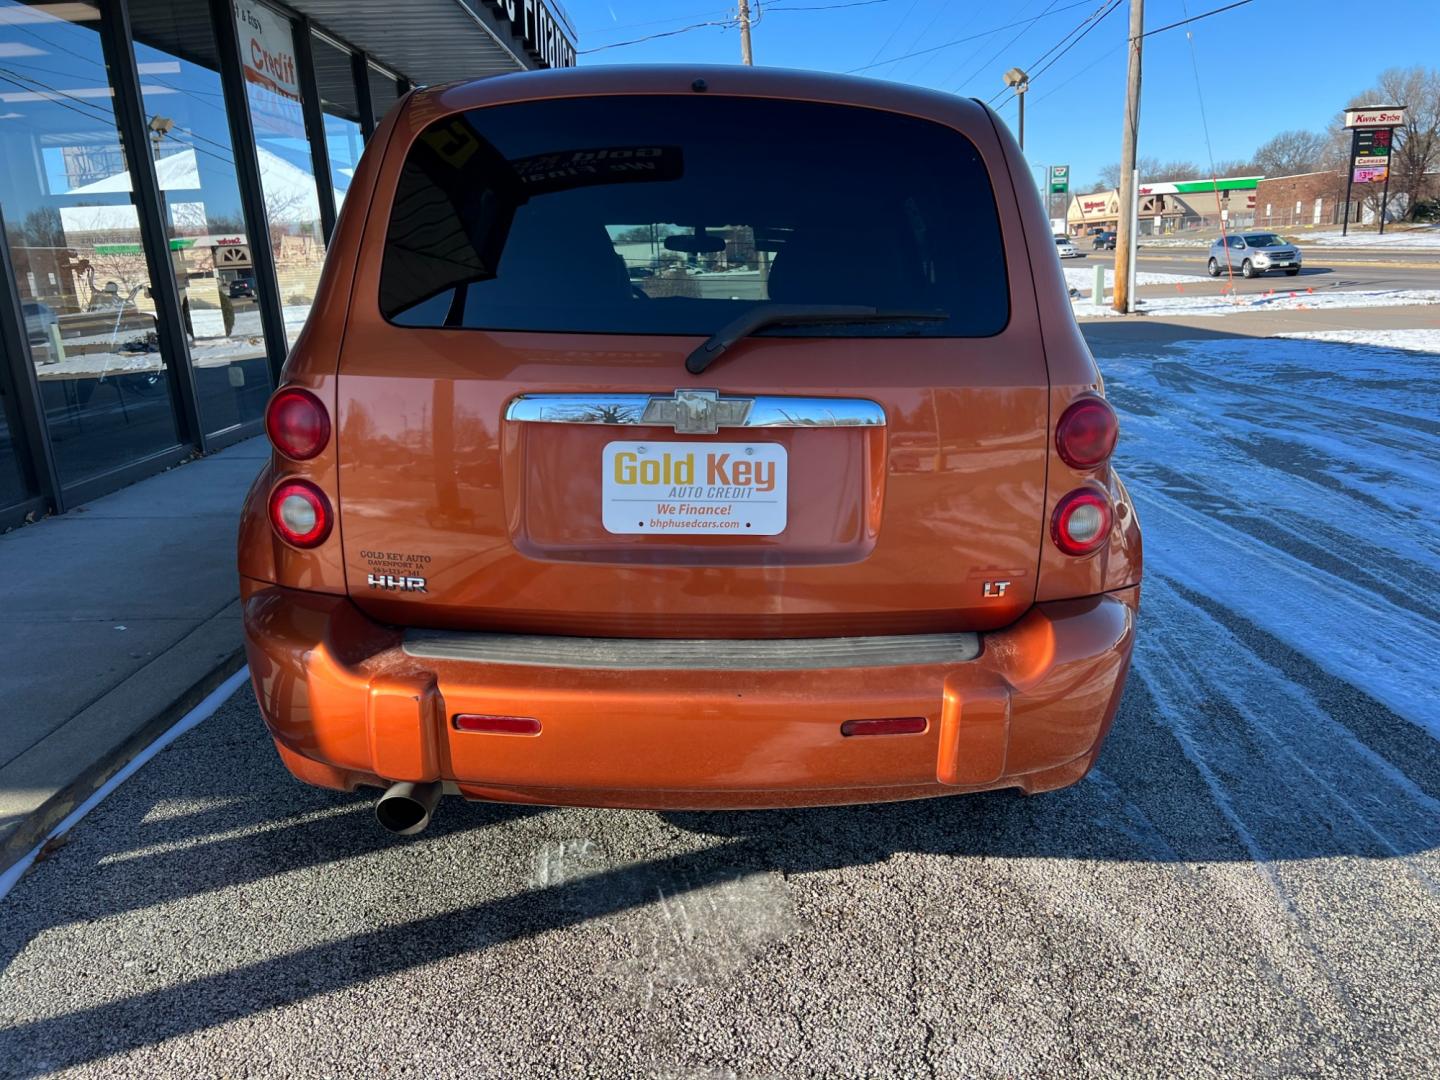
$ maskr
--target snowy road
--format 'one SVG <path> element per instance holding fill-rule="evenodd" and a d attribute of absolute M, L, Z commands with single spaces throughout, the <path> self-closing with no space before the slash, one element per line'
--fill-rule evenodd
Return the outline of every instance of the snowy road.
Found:
<path fill-rule="evenodd" d="M 279 767 L 246 692 L 140 772 L 34 869 L 0 908 L 0 1074 L 166 1075 L 311 1073 L 345 1076 L 661 1076 L 1435 1075 L 1440 1058 L 1440 552 L 1440 356 L 1331 343 L 1214 337 L 1107 349 L 1100 359 L 1123 423 L 1120 460 L 1146 528 L 1147 570 L 1139 653 L 1122 711 L 1098 770 L 1074 789 L 1030 800 L 1005 794 L 892 806 L 759 814 L 668 814 L 447 805 L 420 839 L 399 843 L 374 828 L 368 800 L 300 788 Z"/>

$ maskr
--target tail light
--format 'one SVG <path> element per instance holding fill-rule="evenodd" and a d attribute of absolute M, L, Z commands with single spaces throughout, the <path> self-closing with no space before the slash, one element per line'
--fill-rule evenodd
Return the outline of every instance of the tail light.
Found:
<path fill-rule="evenodd" d="M 271 443 L 280 454 L 292 460 L 301 461 L 313 458 L 323 450 L 330 438 L 330 420 L 323 405 L 313 393 L 300 387 L 290 386 L 281 389 L 272 396 L 266 411 L 266 430 Z"/>
<path fill-rule="evenodd" d="M 272 527 L 282 540 L 298 548 L 313 548 L 324 542 L 333 527 L 333 513 L 329 500 L 321 489 L 309 480 L 291 479 L 278 484 L 270 495 L 268 507 Z"/>
<path fill-rule="evenodd" d="M 1062 415 L 1056 427 L 1055 437 L 1056 449 L 1063 461 L 1074 469 L 1089 470 L 1103 464 L 1113 452 L 1118 435 L 1118 420 L 1112 408 L 1104 399 L 1096 397 L 1083 397 L 1070 405 Z"/>
<path fill-rule="evenodd" d="M 1060 499 L 1052 516 L 1051 531 L 1053 542 L 1063 553 L 1073 556 L 1089 555 L 1100 549 L 1107 542 L 1112 520 L 1111 506 L 1108 499 L 1102 492 L 1084 486 L 1070 492 Z"/>

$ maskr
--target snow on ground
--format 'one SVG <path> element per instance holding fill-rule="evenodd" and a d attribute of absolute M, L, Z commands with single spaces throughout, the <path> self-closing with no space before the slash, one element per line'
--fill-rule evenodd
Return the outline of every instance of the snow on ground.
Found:
<path fill-rule="evenodd" d="M 1182 745 L 1206 745 L 1205 764 L 1220 784 L 1247 783 L 1235 764 L 1255 752 L 1272 761 L 1275 783 L 1300 770 L 1343 776 L 1350 769 L 1374 779 L 1376 793 L 1397 783 L 1395 768 L 1369 750 L 1356 730 L 1363 694 L 1440 738 L 1440 537 L 1435 509 L 1440 499 L 1440 372 L 1430 355 L 1346 344 L 1237 338 L 1187 342 L 1101 358 L 1109 395 L 1122 419 L 1116 463 L 1137 505 L 1145 536 L 1146 572 L 1136 670 Z"/>
<path fill-rule="evenodd" d="M 1435 327 L 1425 328 L 1370 330 L 1322 330 L 1282 333 L 1275 337 L 1332 342 L 1440 354 L 1440 319 Z"/>
<path fill-rule="evenodd" d="M 1206 276 L 1142 271 L 1136 271 L 1136 285 L 1182 284 L 1208 281 Z M 1093 288 L 1094 278 L 1094 266 L 1078 267 L 1064 266 L 1064 270 L 1068 288 L 1088 291 Z M 1112 267 L 1105 267 L 1105 289 L 1112 289 L 1114 275 Z"/>
<path fill-rule="evenodd" d="M 1313 245 L 1323 247 L 1375 247 L 1440 250 L 1440 226 L 1398 229 L 1390 225 L 1384 235 L 1373 232 L 1352 232 L 1347 236 L 1341 234 L 1340 230 L 1317 232 L 1301 232 L 1287 233 L 1281 230 L 1282 234 L 1302 245 Z"/>
<path fill-rule="evenodd" d="M 1139 309 L 1146 315 L 1190 316 L 1221 316 L 1267 310 L 1324 310 L 1328 309 L 1440 304 L 1440 290 L 1381 290 L 1309 291 L 1305 289 L 1290 290 L 1281 286 L 1270 294 L 1146 297 L 1139 300 Z M 1076 317 L 1110 317 L 1119 314 L 1107 306 L 1098 307 L 1088 298 L 1071 298 Z"/>

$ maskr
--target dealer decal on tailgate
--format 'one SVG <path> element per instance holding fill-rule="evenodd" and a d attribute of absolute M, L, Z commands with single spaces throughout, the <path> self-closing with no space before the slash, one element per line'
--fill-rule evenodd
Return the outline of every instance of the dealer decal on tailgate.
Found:
<path fill-rule="evenodd" d="M 618 534 L 667 533 L 774 535 L 784 531 L 787 521 L 787 451 L 783 445 L 768 443 L 616 442 L 605 445 L 602 464 L 602 521 L 607 532 Z"/>

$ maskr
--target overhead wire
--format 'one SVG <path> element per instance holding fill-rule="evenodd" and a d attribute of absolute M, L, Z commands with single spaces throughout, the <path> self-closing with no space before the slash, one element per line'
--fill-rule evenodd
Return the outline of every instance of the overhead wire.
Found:
<path fill-rule="evenodd" d="M 1121 4 L 1124 0 L 1109 0 L 1108 7 L 1102 4 L 1103 10 L 1098 9 L 1084 22 L 1067 36 L 1076 35 L 1047 62 L 1030 75 L 1028 81 L 1032 83 L 1047 71 L 1091 32 L 1110 14 Z M 1007 89 L 1001 89 L 986 102 L 993 107 L 995 102 L 1007 93 Z M 1055 50 L 1053 45 L 1046 55 Z"/>
<path fill-rule="evenodd" d="M 956 38 L 926 48 L 846 70 L 845 74 L 852 74 L 891 64 L 903 59 L 934 53 L 953 46 L 983 39 L 992 35 L 1017 26 L 1031 24 L 1051 15 L 1055 15 L 1078 7 L 1089 6 L 1094 0 L 1074 0 L 1076 1 L 1049 12 L 1043 16 L 1036 16 L 990 28 L 986 30 Z"/>

